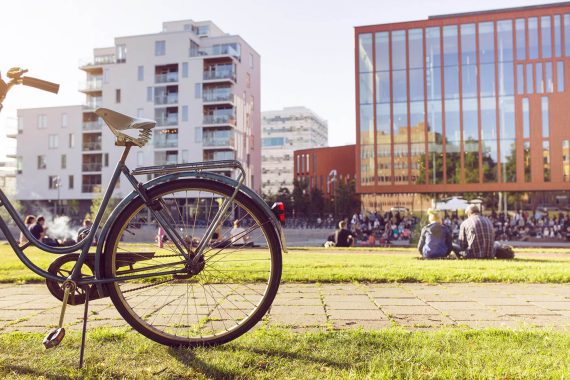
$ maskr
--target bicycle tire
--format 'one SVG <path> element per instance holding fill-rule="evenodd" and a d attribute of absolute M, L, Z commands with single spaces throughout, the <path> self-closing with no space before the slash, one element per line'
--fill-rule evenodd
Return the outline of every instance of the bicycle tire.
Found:
<path fill-rule="evenodd" d="M 195 288 L 199 290 L 201 285 L 208 309 L 212 308 L 208 298 L 213 298 L 217 292 L 221 292 L 224 285 L 229 289 L 244 287 L 247 297 L 232 290 L 223 300 L 218 302 L 205 320 L 201 319 L 191 326 L 189 321 L 187 326 L 177 327 L 169 322 L 180 310 L 178 305 L 173 309 L 170 303 L 165 302 L 160 310 L 172 309 L 172 315 L 168 314 L 155 323 L 157 316 L 150 320 L 152 315 L 142 315 L 145 308 L 134 305 L 135 301 L 130 301 L 126 298 L 136 299 L 125 293 L 133 291 L 124 282 L 118 281 L 107 285 L 109 295 L 116 308 L 124 319 L 136 330 L 148 338 L 161 344 L 172 346 L 209 346 L 222 344 L 237 338 L 249 330 L 262 319 L 271 305 L 279 287 L 282 267 L 281 248 L 277 233 L 268 215 L 243 192 L 238 192 L 233 204 L 234 212 L 236 207 L 243 209 L 251 218 L 266 240 L 267 253 L 261 245 L 258 253 L 254 247 L 249 249 L 244 245 L 241 252 L 233 245 L 229 245 L 224 248 L 209 246 L 210 250 L 206 252 L 204 258 L 205 262 L 203 271 L 186 281 L 177 280 L 173 275 L 171 280 L 167 275 L 153 281 L 158 285 L 153 285 L 152 278 L 148 289 L 159 289 L 169 282 L 173 284 L 168 297 L 182 289 L 186 284 L 186 308 L 182 305 L 182 315 L 188 314 L 187 319 L 194 313 L 189 306 L 189 287 L 191 287 L 195 310 L 195 319 L 197 320 L 204 302 L 198 303 Z M 212 269 L 222 260 L 218 258 L 215 262 L 212 258 L 228 247 L 231 247 L 229 253 L 221 253 L 227 257 L 238 257 L 247 262 L 247 257 L 252 257 L 247 270 L 251 271 L 254 266 L 260 264 L 253 262 L 254 258 L 267 256 L 270 262 L 267 266 L 269 270 L 264 288 L 263 293 L 257 292 L 262 297 L 254 304 L 249 298 L 253 288 L 253 294 L 262 282 L 256 282 L 250 286 L 238 282 L 232 283 L 208 283 L 216 270 L 224 280 L 236 281 L 235 274 L 225 275 L 220 268 Z M 105 276 L 120 276 L 119 265 L 126 265 L 120 257 L 125 251 L 119 248 L 128 244 L 120 241 L 131 237 L 124 235 L 125 231 L 135 218 L 146 206 L 138 196 L 121 212 L 111 229 L 106 241 L 103 258 Z M 158 185 L 148 191 L 149 196 L 152 200 L 159 199 L 165 204 L 168 199 L 173 205 L 169 208 L 179 208 L 180 198 L 176 198 L 174 194 L 182 191 L 187 192 L 198 193 L 198 200 L 202 191 L 230 198 L 235 188 L 212 180 L 192 178 L 194 179 L 182 179 Z M 209 316 L 217 309 L 221 321 L 227 320 L 228 316 L 239 310 L 230 305 L 232 313 L 221 309 L 221 305 L 235 295 L 243 304 L 248 302 L 255 306 L 242 319 L 233 316 L 235 325 L 228 329 L 224 321 L 225 331 L 214 333 L 215 321 L 219 325 L 219 321 Z M 208 335 L 202 332 L 194 332 L 202 322 L 206 331 L 209 323 L 213 333 Z M 187 327 L 188 332 L 186 336 L 172 332 Z M 151 302 L 162 297 L 160 290 L 158 294 L 153 297 Z M 134 290 L 148 285 L 146 283 L 133 286 Z M 216 197 L 212 196 L 210 200 L 210 208 L 214 205 Z M 131 270 L 140 264 L 129 262 Z M 193 228 L 191 241 L 195 240 L 196 232 Z M 181 289 L 175 286 L 180 283 L 184 284 Z M 155 253 L 152 260 L 157 261 Z M 165 318 L 170 315 L 169 319 L 165 323 Z M 244 266 L 239 263 L 236 268 Z M 196 218 L 200 213 L 195 211 Z M 252 307 L 248 304 L 244 309 Z M 255 293 L 252 298 L 258 298 Z M 211 254 L 214 249 L 219 250 Z M 141 310 L 134 310 L 137 306 Z M 194 228 L 197 220 L 194 219 Z M 198 207 L 201 202 L 197 201 Z M 183 216 L 179 209 L 178 213 Z M 159 324 L 164 322 L 165 326 Z M 171 194 L 171 198 L 166 197 Z"/>

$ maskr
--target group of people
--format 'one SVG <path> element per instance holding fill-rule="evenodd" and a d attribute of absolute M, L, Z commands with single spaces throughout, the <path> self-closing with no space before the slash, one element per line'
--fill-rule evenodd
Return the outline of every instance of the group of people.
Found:
<path fill-rule="evenodd" d="M 56 246 L 72 245 L 79 241 L 83 240 L 88 234 L 92 225 L 91 219 L 84 219 L 82 226 L 78 231 L 76 240 L 67 238 L 63 240 L 54 238 L 47 235 L 48 228 L 46 225 L 46 221 L 44 215 L 39 215 L 37 218 L 33 215 L 27 215 L 24 220 L 24 224 L 34 238 L 39 241 L 49 246 Z M 20 232 L 19 242 L 21 246 L 29 242 L 28 240 L 23 232 Z"/>
<path fill-rule="evenodd" d="M 429 224 L 422 228 L 418 244 L 418 249 L 421 255 L 427 259 L 441 258 L 449 256 L 453 252 L 458 258 L 493 258 L 495 254 L 495 229 L 492 222 L 488 218 L 481 215 L 480 210 L 477 205 L 469 205 L 465 211 L 467 218 L 460 224 L 458 238 L 456 243 L 453 242 L 453 234 L 451 229 L 447 224 L 442 221 L 441 215 L 437 210 L 428 209 L 428 216 Z"/>

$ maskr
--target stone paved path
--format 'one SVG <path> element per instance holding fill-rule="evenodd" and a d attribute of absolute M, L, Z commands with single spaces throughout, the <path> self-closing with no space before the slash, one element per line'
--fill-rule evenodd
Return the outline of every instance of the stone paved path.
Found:
<path fill-rule="evenodd" d="M 463 326 L 473 328 L 497 327 L 502 328 L 528 328 L 543 327 L 561 331 L 570 331 L 570 284 L 439 284 L 435 285 L 421 284 L 284 284 L 280 289 L 268 317 L 268 325 L 289 327 L 295 330 L 305 330 L 325 327 L 338 329 L 351 328 L 378 329 L 396 325 L 415 330 L 434 329 L 449 326 Z M 45 285 L 0 285 L 0 333 L 14 331 L 44 332 L 57 323 L 60 306 L 60 302 L 51 296 Z M 90 327 L 113 326 L 126 326 L 108 298 L 90 303 Z M 79 329 L 83 310 L 82 306 L 70 306 L 67 311 L 66 324 L 69 329 Z"/>

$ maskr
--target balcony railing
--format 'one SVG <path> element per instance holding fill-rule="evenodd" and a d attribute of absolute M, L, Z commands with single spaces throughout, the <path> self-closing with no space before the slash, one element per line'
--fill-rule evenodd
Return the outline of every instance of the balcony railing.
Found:
<path fill-rule="evenodd" d="M 156 74 L 155 77 L 155 82 L 158 83 L 168 83 L 177 82 L 178 80 L 178 72 L 171 72 L 167 73 L 161 74 Z"/>
<path fill-rule="evenodd" d="M 83 142 L 82 147 L 83 147 L 83 151 L 100 151 L 102 146 L 101 142 Z"/>
<path fill-rule="evenodd" d="M 203 147 L 233 147 L 236 140 L 232 137 L 222 138 L 211 137 L 213 138 L 203 138 Z"/>
<path fill-rule="evenodd" d="M 102 163 L 98 162 L 100 163 L 83 163 L 82 166 L 82 170 L 85 172 L 97 172 L 101 171 L 102 167 Z"/>
<path fill-rule="evenodd" d="M 230 124 L 234 125 L 235 123 L 235 116 L 231 115 L 205 115 L 203 119 L 203 125 L 209 125 L 226 124 Z"/>
<path fill-rule="evenodd" d="M 178 147 L 178 139 L 174 139 L 176 140 L 169 140 L 165 141 L 155 140 L 154 143 L 154 147 L 157 148 L 173 148 Z"/>
<path fill-rule="evenodd" d="M 101 91 L 102 89 L 102 80 L 100 79 L 98 80 L 93 80 L 85 82 L 80 83 L 80 91 L 86 92 L 89 91 Z"/>
<path fill-rule="evenodd" d="M 227 79 L 231 80 L 235 82 L 236 80 L 236 75 L 234 71 L 232 70 L 225 70 L 221 69 L 223 70 L 216 70 L 204 71 L 203 76 L 203 80 L 227 80 Z"/>
<path fill-rule="evenodd" d="M 169 114 L 168 116 L 164 117 L 160 117 L 156 118 L 157 126 L 173 126 L 178 125 L 178 114 Z"/>
<path fill-rule="evenodd" d="M 155 104 L 157 105 L 174 104 L 178 103 L 178 93 L 173 93 L 175 94 L 161 95 L 155 96 Z"/>
<path fill-rule="evenodd" d="M 80 67 L 89 66 L 95 66 L 108 64 L 112 64 L 117 62 L 114 55 L 105 55 L 101 56 L 96 56 L 92 58 L 80 60 L 79 65 Z"/>
<path fill-rule="evenodd" d="M 101 184 L 83 184 L 82 187 L 82 193 L 100 193 L 101 191 Z"/>
<path fill-rule="evenodd" d="M 204 92 L 203 95 L 203 101 L 206 102 L 233 102 L 234 100 L 234 94 L 230 92 Z"/>
<path fill-rule="evenodd" d="M 237 50 L 230 46 L 225 46 L 221 47 L 208 47 L 190 48 L 189 53 L 190 57 L 218 56 L 224 55 L 234 57 L 238 59 L 240 58 L 240 54 Z"/>
<path fill-rule="evenodd" d="M 92 109 L 94 110 L 100 107 L 101 107 L 102 101 L 102 99 L 100 98 L 92 98 L 84 103 L 84 107 L 85 107 L 88 109 Z"/>
<path fill-rule="evenodd" d="M 173 157 L 175 158 L 163 159 L 155 159 L 155 165 L 168 165 L 177 164 L 178 162 L 178 157 Z"/>
<path fill-rule="evenodd" d="M 102 127 L 103 124 L 101 122 L 97 121 L 91 121 L 89 122 L 83 122 L 83 130 L 86 131 L 100 131 Z"/>

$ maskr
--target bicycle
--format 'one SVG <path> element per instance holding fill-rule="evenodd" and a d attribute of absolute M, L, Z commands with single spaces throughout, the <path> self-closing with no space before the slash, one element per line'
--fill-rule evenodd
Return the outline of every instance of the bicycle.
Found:
<path fill-rule="evenodd" d="M 156 121 L 130 117 L 105 108 L 95 110 L 116 137 L 115 145 L 125 147 L 103 195 L 102 202 L 91 227 L 83 239 L 70 247 L 54 247 L 37 240 L 25 226 L 4 192 L 0 188 L 0 207 L 4 207 L 28 242 L 21 246 L 9 231 L 7 223 L 0 216 L 0 228 L 19 259 L 31 270 L 45 279 L 49 290 L 62 304 L 58 328 L 49 333 L 43 341 L 46 348 L 57 347 L 65 335 L 63 321 L 67 305 L 85 304 L 80 362 L 82 367 L 89 300 L 109 297 L 124 320 L 140 333 L 154 341 L 168 346 L 210 346 L 226 343 L 244 334 L 263 318 L 275 297 L 281 277 L 282 263 L 281 253 L 286 251 L 286 243 L 281 225 L 284 221 L 284 206 L 276 202 L 271 209 L 255 192 L 244 185 L 246 173 L 241 164 L 234 160 L 140 167 L 131 171 L 124 163 L 132 147 L 142 148 L 148 143 Z M 59 85 L 23 75 L 28 71 L 15 67 L 7 72 L 8 83 L 0 77 L 0 109 L 9 89 L 20 84 L 55 93 L 59 91 Z M 95 248 L 90 250 L 114 189 L 122 174 L 133 189 L 113 210 L 101 228 Z M 31 245 L 58 256 L 46 271 L 35 265 L 23 252 Z M 233 179 L 213 170 L 235 171 L 238 175 Z M 165 239 L 155 241 L 158 227 L 163 229 Z M 246 227 L 229 229 L 233 218 Z M 135 177 L 143 175 L 155 178 L 143 183 Z M 136 131 L 127 135 L 127 130 Z"/>

